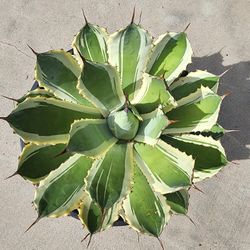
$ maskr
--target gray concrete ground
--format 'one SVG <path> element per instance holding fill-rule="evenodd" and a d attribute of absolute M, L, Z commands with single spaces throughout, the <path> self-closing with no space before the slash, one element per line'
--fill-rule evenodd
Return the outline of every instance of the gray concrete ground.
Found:
<path fill-rule="evenodd" d="M 216 0 L 142 1 L 96 0 L 92 1 L 34 0 L 0 0 L 0 94 L 15 97 L 19 97 L 29 89 L 32 83 L 35 58 L 25 45 L 29 44 L 38 51 L 44 51 L 54 48 L 69 48 L 73 37 L 84 23 L 80 8 L 84 9 L 90 21 L 107 27 L 110 32 L 127 25 L 131 17 L 133 7 L 135 3 L 138 11 L 142 10 L 142 23 L 155 37 L 167 30 L 182 31 L 190 21 L 191 25 L 187 31 L 195 54 L 191 68 L 207 69 L 212 72 L 219 74 L 227 69 L 231 69 L 222 79 L 220 93 L 231 92 L 230 96 L 226 98 L 222 107 L 220 119 L 222 125 L 228 129 L 237 129 L 241 131 L 227 134 L 223 141 L 230 160 L 235 160 L 239 165 L 229 164 L 218 176 L 199 185 L 204 194 L 194 190 L 191 193 L 189 216 L 195 221 L 196 227 L 185 217 L 173 217 L 161 236 L 166 249 L 187 249 L 250 250 L 250 162 L 249 158 L 250 148 L 250 63 L 249 59 L 250 51 L 250 0 Z M 37 250 L 54 249 L 86 249 L 86 243 L 79 242 L 86 233 L 78 221 L 72 218 L 44 219 L 27 233 L 23 233 L 27 227 L 36 217 L 36 213 L 31 205 L 34 191 L 32 185 L 18 177 L 5 181 L 4 178 L 14 172 L 17 166 L 17 157 L 20 152 L 19 141 L 7 124 L 1 122 L 0 136 L 1 140 L 0 193 L 0 249 L 33 249 Z M 136 233 L 127 227 L 116 227 L 94 236 L 90 249 L 160 249 L 157 240 L 151 237 L 141 236 L 139 242 Z M 0 98 L 0 116 L 7 115 L 13 108 L 13 102 Z"/>

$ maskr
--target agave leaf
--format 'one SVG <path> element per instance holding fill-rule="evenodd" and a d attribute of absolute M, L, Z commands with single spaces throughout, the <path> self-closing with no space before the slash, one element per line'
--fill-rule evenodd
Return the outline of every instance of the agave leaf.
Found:
<path fill-rule="evenodd" d="M 192 93 L 196 92 L 201 86 L 206 87 L 208 87 L 216 93 L 218 89 L 219 81 L 219 76 L 217 76 L 206 71 L 202 71 L 198 70 L 199 71 L 189 73 L 186 77 L 181 77 L 171 85 L 170 84 L 169 90 L 170 88 L 171 93 L 175 99 L 175 100 L 179 100 L 187 96 Z"/>
<path fill-rule="evenodd" d="M 84 66 L 77 86 L 81 94 L 89 100 L 101 111 L 104 116 L 106 116 L 112 111 L 118 110 L 124 105 L 125 101 L 125 97 L 122 91 L 121 86 L 120 80 L 116 71 L 115 68 L 108 64 L 102 64 L 91 62 L 86 60 L 84 62 Z"/>
<path fill-rule="evenodd" d="M 44 180 L 40 182 L 38 189 L 36 190 L 34 202 L 37 208 L 38 212 L 38 219 L 46 216 L 53 217 L 57 217 L 68 214 L 71 211 L 79 207 L 81 200 L 84 195 L 84 180 L 91 166 L 92 166 L 93 160 L 79 154 L 75 154 L 65 162 L 58 168 L 50 173 Z"/>
<path fill-rule="evenodd" d="M 174 214 L 187 214 L 188 210 L 189 200 L 189 195 L 187 190 L 185 189 L 183 189 L 173 193 L 169 193 L 165 195 L 164 195 L 166 199 L 167 204 L 170 206 L 171 210 Z"/>
<path fill-rule="evenodd" d="M 163 76 L 169 85 L 175 80 L 191 61 L 192 51 L 190 44 L 185 33 L 175 33 L 171 32 L 160 36 L 155 42 L 155 45 L 153 49 L 152 54 L 147 67 L 147 72 L 152 75 L 159 76 Z"/>
<path fill-rule="evenodd" d="M 39 88 L 29 91 L 23 96 L 21 98 L 17 99 L 17 102 L 18 104 L 24 101 L 28 98 L 43 97 L 49 98 L 51 97 L 55 99 L 58 99 L 53 93 L 48 90 L 43 89 Z"/>
<path fill-rule="evenodd" d="M 138 142 L 142 142 L 151 145 L 155 145 L 163 130 L 164 129 L 166 128 L 169 123 L 169 121 L 162 111 L 161 109 L 156 109 L 156 110 L 150 113 L 146 114 L 142 116 L 143 120 L 140 125 L 139 129 L 136 136 L 134 140 Z"/>
<path fill-rule="evenodd" d="M 79 217 L 83 224 L 87 227 L 88 231 L 92 234 L 102 230 L 104 230 L 110 227 L 119 217 L 118 213 L 121 205 L 120 203 L 117 203 L 110 208 L 105 210 L 101 209 L 101 208 L 96 202 L 92 200 L 90 196 L 86 193 L 78 210 L 79 212 Z"/>
<path fill-rule="evenodd" d="M 162 195 L 155 192 L 152 189 L 143 173 L 138 166 L 137 160 L 134 167 L 134 184 L 132 190 L 128 196 L 124 201 L 122 206 L 124 211 L 121 215 L 126 222 L 134 229 L 142 233 L 158 237 L 161 233 L 163 229 L 170 217 L 169 214 L 170 209 Z"/>
<path fill-rule="evenodd" d="M 93 105 L 82 96 L 79 93 L 76 87 L 81 71 L 80 67 L 77 62 L 71 54 L 62 50 L 55 50 L 44 53 L 37 54 L 37 62 L 35 70 L 35 80 L 37 80 L 40 86 L 53 92 L 55 96 L 68 101 L 75 103 L 79 103 L 88 106 L 93 107 Z"/>
<path fill-rule="evenodd" d="M 221 103 L 222 102 L 222 98 L 216 94 L 211 90 L 207 87 L 201 87 L 200 89 L 186 97 L 183 98 L 177 102 L 178 106 L 176 109 L 172 110 L 166 114 L 168 119 L 178 121 L 172 124 L 171 124 L 164 130 L 163 134 L 172 134 L 193 132 L 206 130 L 210 130 L 217 121 Z"/>
<path fill-rule="evenodd" d="M 39 144 L 54 143 L 52 144 L 60 143 L 64 143 L 68 141 L 69 137 L 68 132 L 69 134 L 70 127 L 74 120 L 84 118 L 100 118 L 101 116 L 98 111 L 94 108 L 89 107 L 77 104 L 67 102 L 56 99 L 51 98 L 39 97 L 33 98 L 28 98 L 17 106 L 8 117 L 5 118 L 18 135 L 19 135 L 26 141 L 35 142 L 33 143 Z"/>
<path fill-rule="evenodd" d="M 214 139 L 217 140 L 221 138 L 225 133 L 225 129 L 221 126 L 219 124 L 215 124 L 210 130 L 204 130 L 200 132 L 195 132 L 193 133 L 198 135 L 200 134 L 204 136 L 210 136 Z"/>
<path fill-rule="evenodd" d="M 194 161 L 191 157 L 168 144 L 161 140 L 160 139 L 154 147 L 146 144 L 136 143 L 135 146 L 137 153 L 135 156 L 138 164 L 141 169 L 154 189 L 156 191 L 163 194 L 177 191 L 184 188 L 188 188 L 191 184 L 192 175 L 194 166 Z"/>
<path fill-rule="evenodd" d="M 194 173 L 194 177 L 193 181 L 196 182 L 200 181 L 204 179 L 212 176 L 219 172 L 222 167 L 228 163 L 226 157 L 225 152 L 219 141 L 215 140 L 211 137 L 207 137 L 200 135 L 185 134 L 187 135 L 173 136 L 162 136 L 162 139 L 174 147 L 175 147 L 189 155 L 191 155 L 195 160 Z"/>
<path fill-rule="evenodd" d="M 177 104 L 172 96 L 168 90 L 167 92 L 166 86 L 163 79 L 158 78 L 160 77 L 151 76 L 145 73 L 143 76 L 142 82 L 142 86 L 140 90 L 132 102 L 135 106 L 138 111 L 142 114 L 151 112 L 155 110 L 161 104 L 164 111 L 164 112 L 168 112 L 169 111 L 173 108 L 177 106 Z"/>
<path fill-rule="evenodd" d="M 141 79 L 144 71 L 145 73 L 146 64 L 151 47 L 152 40 L 148 32 L 143 29 L 138 25 L 132 23 L 124 29 L 123 29 L 111 35 L 108 41 L 108 47 L 109 61 L 113 66 L 117 67 L 121 79 L 123 91 L 129 98 L 131 101 L 137 93 L 141 87 Z"/>
<path fill-rule="evenodd" d="M 86 189 L 90 194 L 92 199 L 99 205 L 102 210 L 111 208 L 114 204 L 119 202 L 130 192 L 131 186 L 132 177 L 133 169 L 132 170 L 133 162 L 133 145 L 130 143 L 126 144 L 117 144 L 112 147 L 105 155 L 102 159 L 96 161 L 90 171 L 86 179 Z"/>
<path fill-rule="evenodd" d="M 19 158 L 19 161 L 17 173 L 26 179 L 31 180 L 34 184 L 45 178 L 51 171 L 56 169 L 72 155 L 67 152 L 64 154 L 58 156 L 65 148 L 67 144 L 45 145 L 36 145 L 31 143 L 26 145 L 25 146 Z"/>
<path fill-rule="evenodd" d="M 117 140 L 111 133 L 109 129 L 105 120 L 103 119 L 84 119 L 82 120 L 76 121 L 72 124 L 70 132 L 70 139 L 67 146 L 67 151 L 76 153 L 80 153 L 92 157 L 96 157 L 101 155 L 108 151 L 117 141 Z"/>
<path fill-rule="evenodd" d="M 106 63 L 108 59 L 107 50 L 106 39 L 107 41 L 107 33 L 105 29 L 100 27 L 99 26 L 88 23 L 86 23 L 86 24 L 79 32 L 76 36 L 74 40 L 72 45 L 74 52 L 76 55 L 79 53 L 81 57 L 94 62 L 102 63 Z"/>

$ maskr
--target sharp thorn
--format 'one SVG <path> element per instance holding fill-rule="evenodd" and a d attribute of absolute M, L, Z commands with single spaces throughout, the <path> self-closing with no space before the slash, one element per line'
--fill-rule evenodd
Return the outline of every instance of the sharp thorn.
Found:
<path fill-rule="evenodd" d="M 17 102 L 18 102 L 18 100 L 13 98 L 2 95 L 1 95 L 3 98 Z"/>
<path fill-rule="evenodd" d="M 7 121 L 7 117 L 0 117 L 1 120 Z"/>
<path fill-rule="evenodd" d="M 192 23 L 188 23 L 188 24 L 184 30 L 183 29 L 183 33 L 187 31 L 187 30 L 191 24 Z"/>
<path fill-rule="evenodd" d="M 87 245 L 87 249 L 88 248 L 91 242 L 92 238 L 92 234 L 90 234 L 89 240 Z"/>
<path fill-rule="evenodd" d="M 12 174 L 4 179 L 5 180 L 7 180 L 19 174 L 16 172 Z"/>
<path fill-rule="evenodd" d="M 138 244 L 140 241 L 140 236 L 139 232 L 136 231 L 137 235 Z"/>
<path fill-rule="evenodd" d="M 185 215 L 190 221 L 194 226 L 197 226 L 193 220 L 192 220 L 190 216 L 186 215 Z"/>
<path fill-rule="evenodd" d="M 27 44 L 28 48 L 37 56 L 38 54 L 31 46 Z"/>
<path fill-rule="evenodd" d="M 82 242 L 87 239 L 87 237 L 91 234 L 89 233 L 87 234 L 86 235 L 81 241 Z"/>
<path fill-rule="evenodd" d="M 238 132 L 240 132 L 240 130 L 225 130 L 225 133 Z"/>
<path fill-rule="evenodd" d="M 232 67 L 226 70 L 222 73 L 218 76 L 221 77 L 223 76 L 232 69 Z"/>
<path fill-rule="evenodd" d="M 41 218 L 42 217 L 38 217 L 25 231 L 25 233 L 29 231 L 36 223 L 38 223 Z"/>
<path fill-rule="evenodd" d="M 192 184 L 193 188 L 204 194 L 204 192 L 194 184 Z"/>
<path fill-rule="evenodd" d="M 159 242 L 162 249 L 163 250 L 164 250 L 164 246 L 162 241 L 158 236 L 157 238 L 158 242 Z"/>
<path fill-rule="evenodd" d="M 85 14 L 84 10 L 82 8 L 82 12 L 86 25 L 88 24 L 88 21 Z"/>
<path fill-rule="evenodd" d="M 135 13 L 135 7 L 134 5 L 133 12 L 130 24 L 133 24 L 134 23 Z"/>
<path fill-rule="evenodd" d="M 232 94 L 230 93 L 232 92 L 229 92 L 225 93 L 222 97 L 221 95 L 222 100 L 226 97 Z"/>
<path fill-rule="evenodd" d="M 139 16 L 139 20 L 138 25 L 140 25 L 142 16 L 142 11 L 141 11 Z"/>

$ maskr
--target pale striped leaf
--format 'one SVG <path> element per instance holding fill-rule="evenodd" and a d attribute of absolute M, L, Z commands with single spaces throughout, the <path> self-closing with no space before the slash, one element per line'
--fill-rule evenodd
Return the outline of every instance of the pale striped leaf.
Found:
<path fill-rule="evenodd" d="M 165 195 L 167 204 L 170 206 L 171 210 L 174 214 L 187 214 L 188 210 L 189 200 L 189 195 L 187 190 L 186 189 L 182 189 L 182 190 L 172 193 L 169 193 Z"/>
<path fill-rule="evenodd" d="M 44 87 L 44 88 L 53 92 L 55 96 L 60 98 L 71 102 L 78 103 L 88 106 L 93 107 L 93 105 L 82 96 L 79 93 L 78 89 L 76 88 L 81 71 L 80 67 L 77 62 L 71 54 L 62 50 L 53 50 L 45 53 L 37 54 L 37 62 L 35 70 L 35 80 L 37 80 L 40 86 Z"/>
<path fill-rule="evenodd" d="M 67 151 L 76 153 L 80 153 L 92 157 L 96 157 L 101 155 L 108 151 L 108 149 L 112 147 L 117 141 L 117 140 L 111 133 L 106 123 L 105 119 L 85 119 L 76 121 L 72 124 L 70 132 L 70 138 L 67 147 Z"/>
<path fill-rule="evenodd" d="M 80 53 L 81 57 L 94 62 L 104 63 L 108 61 L 107 48 L 106 41 L 108 36 L 106 30 L 96 25 L 90 24 L 91 23 L 86 23 L 86 24 L 80 31 L 76 36 L 73 42 L 72 46 L 76 55 Z"/>
<path fill-rule="evenodd" d="M 85 193 L 85 194 L 79 209 L 78 208 L 79 213 L 79 217 L 82 223 L 87 227 L 88 231 L 92 234 L 96 233 L 96 232 L 104 230 L 112 226 L 114 222 L 118 220 L 119 216 L 119 212 L 121 205 L 122 204 L 118 203 L 114 204 L 111 208 L 104 210 L 93 200 L 91 198 L 88 193 Z"/>
<path fill-rule="evenodd" d="M 217 76 L 206 71 L 202 71 L 198 70 L 199 71 L 191 72 L 185 77 L 181 77 L 171 85 L 170 86 L 169 88 L 173 97 L 176 99 L 174 100 L 179 100 L 187 96 L 192 93 L 196 92 L 201 86 L 206 87 L 208 87 L 216 93 L 218 89 L 219 80 L 219 76 Z"/>
<path fill-rule="evenodd" d="M 51 98 L 39 97 L 33 98 L 28 98 L 17 106 L 8 117 L 5 118 L 18 135 L 20 135 L 25 141 L 29 141 L 33 142 L 37 144 L 55 143 L 64 143 L 68 141 L 69 137 L 68 132 L 69 134 L 70 127 L 74 120 L 85 118 L 100 118 L 101 115 L 97 109 L 56 99 Z"/>
<path fill-rule="evenodd" d="M 168 136 L 162 136 L 162 139 L 167 142 L 167 143 L 193 157 L 195 160 L 193 181 L 196 182 L 200 181 L 206 178 L 211 177 L 220 171 L 221 168 L 227 164 L 227 160 L 226 157 L 225 152 L 221 144 L 218 140 L 215 140 L 211 137 L 207 137 L 200 135 L 185 134 L 187 135 L 173 136 L 174 137 Z"/>
<path fill-rule="evenodd" d="M 84 65 L 77 87 L 82 95 L 90 101 L 101 111 L 104 116 L 108 116 L 108 114 L 112 111 L 118 110 L 124 105 L 125 101 L 125 97 L 122 91 L 119 77 L 115 68 L 108 64 L 101 64 L 92 62 L 85 60 Z"/>
<path fill-rule="evenodd" d="M 142 76 L 145 71 L 146 65 L 151 47 L 152 40 L 148 32 L 143 29 L 138 25 L 133 23 L 121 30 L 111 35 L 108 41 L 108 45 L 109 61 L 112 65 L 117 67 L 121 79 L 122 85 L 124 92 L 129 98 L 130 101 L 136 96 L 141 87 L 141 82 Z"/>
<path fill-rule="evenodd" d="M 192 51 L 190 44 L 185 33 L 175 33 L 171 32 L 160 36 L 154 43 L 155 45 L 153 49 L 152 54 L 147 67 L 147 72 L 152 75 L 159 76 L 163 76 L 169 85 L 175 80 L 191 61 Z"/>
<path fill-rule="evenodd" d="M 133 145 L 129 143 L 125 144 L 116 144 L 107 152 L 103 158 L 95 162 L 86 179 L 86 189 L 90 194 L 92 199 L 100 206 L 102 210 L 111 208 L 114 204 L 119 202 L 130 192 L 132 179 L 133 167 Z"/>
<path fill-rule="evenodd" d="M 131 192 L 128 196 L 124 201 L 122 206 L 124 211 L 121 215 L 126 222 L 134 229 L 142 233 L 158 237 L 161 233 L 164 227 L 170 218 L 169 213 L 170 209 L 162 195 L 155 192 L 152 189 L 143 173 L 138 166 L 139 163 L 135 162 L 134 173 L 134 184 Z"/>
<path fill-rule="evenodd" d="M 45 178 L 51 171 L 56 169 L 72 155 L 68 152 L 58 156 L 65 148 L 67 144 L 45 145 L 36 145 L 32 143 L 25 146 L 19 158 L 18 169 L 16 173 L 20 174 L 24 178 L 36 183 Z"/>
<path fill-rule="evenodd" d="M 191 184 L 192 172 L 193 174 L 194 161 L 192 157 L 167 144 L 160 139 L 154 147 L 149 145 L 138 143 L 135 144 L 135 148 L 137 152 L 135 156 L 140 167 L 155 191 L 163 194 L 177 191 L 181 189 L 189 187 Z"/>
<path fill-rule="evenodd" d="M 70 158 L 57 169 L 51 172 L 44 180 L 40 182 L 38 189 L 36 190 L 34 203 L 37 208 L 38 212 L 38 219 L 46 216 L 53 217 L 58 217 L 64 215 L 66 215 L 73 210 L 79 207 L 81 200 L 84 195 L 84 180 L 92 164 L 93 160 L 90 159 L 79 154 L 76 154 Z"/>
<path fill-rule="evenodd" d="M 169 121 L 162 111 L 161 109 L 156 109 L 156 110 L 148 114 L 146 114 L 142 116 L 143 120 L 140 125 L 139 129 L 136 136 L 134 140 L 138 142 L 142 142 L 151 145 L 155 145 L 163 130 L 164 129 L 166 128 L 169 123 Z"/>
<path fill-rule="evenodd" d="M 171 94 L 167 91 L 166 86 L 163 79 L 158 78 L 160 77 L 151 76 L 145 73 L 143 76 L 142 82 L 142 86 L 140 90 L 132 101 L 132 104 L 134 104 L 137 110 L 142 114 L 151 112 L 155 110 L 160 104 L 165 112 L 167 112 L 174 108 L 177 104 Z"/>
<path fill-rule="evenodd" d="M 163 134 L 171 134 L 186 133 L 206 130 L 210 130 L 216 123 L 218 118 L 220 107 L 223 98 L 219 96 L 207 87 L 201 87 L 200 89 L 186 97 L 183 98 L 178 101 L 178 107 L 170 111 L 165 115 L 171 120 L 175 120 L 176 122 L 170 125 L 164 130 Z"/>

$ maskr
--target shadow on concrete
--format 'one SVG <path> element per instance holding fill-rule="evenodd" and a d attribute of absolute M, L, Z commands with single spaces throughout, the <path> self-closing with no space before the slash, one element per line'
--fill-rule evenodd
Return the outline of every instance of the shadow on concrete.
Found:
<path fill-rule="evenodd" d="M 231 94 L 224 99 L 222 106 L 219 119 L 219 123 L 226 129 L 231 130 L 240 130 L 237 132 L 226 133 L 222 140 L 222 143 L 226 151 L 228 158 L 230 161 L 234 160 L 249 159 L 250 153 L 250 61 L 244 61 L 231 65 L 223 66 L 223 57 L 220 52 L 208 56 L 200 57 L 194 57 L 192 64 L 188 67 L 188 71 L 193 71 L 197 69 L 206 70 L 212 73 L 219 75 L 227 70 L 229 70 L 226 74 L 222 76 L 220 83 L 219 92 L 221 94 L 229 93 Z"/>

